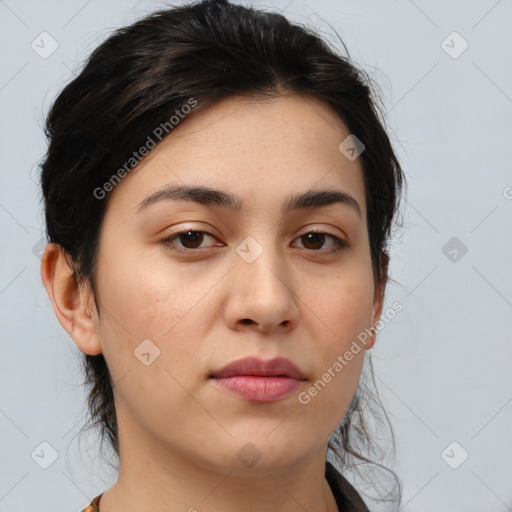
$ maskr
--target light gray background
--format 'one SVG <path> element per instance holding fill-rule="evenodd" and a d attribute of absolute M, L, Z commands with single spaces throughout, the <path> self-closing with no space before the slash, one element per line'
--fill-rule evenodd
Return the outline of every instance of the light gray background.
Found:
<path fill-rule="evenodd" d="M 405 309 L 380 332 L 373 352 L 379 389 L 392 418 L 398 445 L 397 469 L 404 484 L 403 511 L 473 512 L 512 510 L 512 347 L 512 242 L 512 0 L 450 1 L 380 1 L 288 0 L 253 4 L 284 9 L 287 17 L 314 27 L 336 44 L 335 28 L 347 45 L 352 58 L 369 70 L 382 89 L 389 130 L 409 182 L 403 229 L 397 232 L 392 251 L 391 276 L 399 283 L 390 285 L 386 305 L 400 300 Z M 78 510 L 114 482 L 115 476 L 95 460 L 97 453 L 94 435 L 80 453 L 76 435 L 83 419 L 84 405 L 76 346 L 58 323 L 40 278 L 40 261 L 32 249 L 44 235 L 37 166 L 46 149 L 42 126 L 48 106 L 91 51 L 116 28 L 131 23 L 164 3 L 111 0 L 72 0 L 47 2 L 0 0 L 2 59 L 0 75 L 1 155 L 0 226 L 2 234 L 0 285 L 1 364 L 0 441 L 0 512 L 49 512 Z M 44 30 L 58 42 L 58 49 L 45 60 L 30 47 Z M 470 46 L 457 59 L 447 54 L 441 43 L 456 30 Z M 58 451 L 58 458 L 46 470 L 34 461 L 43 441 Z M 453 236 L 469 249 L 454 263 L 441 250 Z M 447 42 L 452 54 L 460 52 L 462 41 L 451 35 Z M 460 461 L 464 449 L 470 456 L 457 470 L 450 467 Z M 456 448 L 441 453 L 455 440 Z M 51 452 L 42 445 L 46 458 Z"/>

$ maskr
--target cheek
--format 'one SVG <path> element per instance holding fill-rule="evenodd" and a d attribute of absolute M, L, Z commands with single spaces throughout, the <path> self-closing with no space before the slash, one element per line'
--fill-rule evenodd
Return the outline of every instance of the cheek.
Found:
<path fill-rule="evenodd" d="M 310 311 L 307 315 L 311 339 L 315 339 L 316 351 L 315 375 L 310 384 L 298 398 L 298 402 L 309 411 L 308 415 L 312 420 L 322 422 L 334 429 L 344 417 L 350 405 L 357 387 L 364 359 L 365 351 L 357 337 L 370 325 L 373 296 L 373 278 L 367 268 L 353 266 L 352 272 L 344 271 L 325 281 L 320 293 L 318 285 L 308 287 L 316 292 L 303 296 L 304 303 Z M 305 282 L 303 290 L 308 289 Z"/>
<path fill-rule="evenodd" d="M 197 378 L 198 372 L 205 370 L 203 349 L 200 342 L 207 336 L 213 309 L 207 305 L 212 301 L 205 296 L 220 278 L 211 272 L 202 276 L 192 272 L 186 273 L 175 266 L 171 267 L 164 257 L 145 257 L 143 252 L 108 253 L 104 251 L 104 261 L 116 261 L 115 265 L 98 267 L 101 301 L 105 306 L 101 314 L 100 331 L 104 354 L 115 382 L 130 370 L 130 378 L 140 382 L 141 388 L 137 393 L 154 391 L 157 399 L 161 391 L 154 389 L 170 381 L 171 387 L 176 384 L 172 382 L 171 374 L 185 384 Z M 154 361 L 151 366 L 145 367 L 140 357 Z"/>
<path fill-rule="evenodd" d="M 121 253 L 110 248 L 105 248 L 102 260 L 116 263 L 98 267 L 98 281 L 100 285 L 100 294 L 104 304 L 108 304 L 117 322 L 123 326 L 134 339 L 140 339 L 163 336 L 191 310 L 201 297 L 201 288 L 197 280 L 187 283 L 186 276 L 179 268 L 172 268 L 163 256 L 150 258 L 143 250 L 127 250 Z"/>
<path fill-rule="evenodd" d="M 327 281 L 320 291 L 316 291 L 303 301 L 309 306 L 317 317 L 320 327 L 325 333 L 324 340 L 327 345 L 339 351 L 352 342 L 364 329 L 370 325 L 374 292 L 372 275 L 368 272 L 355 270 L 351 272 L 345 272 L 341 275 L 337 275 Z"/>
<path fill-rule="evenodd" d="M 298 407 L 302 410 L 301 424 L 305 426 L 303 435 L 311 435 L 311 430 L 330 435 L 342 421 L 350 406 L 357 388 L 364 358 L 364 351 L 362 350 L 357 354 L 352 354 L 349 362 L 344 356 L 345 350 L 338 350 L 330 348 L 322 356 L 323 363 L 319 367 L 315 375 L 304 389 L 297 396 Z M 297 413 L 295 420 L 299 417 Z"/>

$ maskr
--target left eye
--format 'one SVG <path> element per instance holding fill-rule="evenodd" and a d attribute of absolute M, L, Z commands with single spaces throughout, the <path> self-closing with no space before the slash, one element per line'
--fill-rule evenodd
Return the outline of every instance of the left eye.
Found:
<path fill-rule="evenodd" d="M 346 242 L 335 236 L 331 234 L 318 231 L 312 231 L 298 237 L 299 240 L 305 239 L 307 244 L 311 244 L 317 246 L 316 249 L 318 249 L 318 245 L 323 246 L 325 238 L 330 238 L 333 242 L 333 246 L 329 249 L 322 251 L 328 253 L 337 252 L 349 246 Z"/>
<path fill-rule="evenodd" d="M 216 238 L 211 234 L 205 231 L 191 230 L 185 230 L 174 234 L 161 241 L 167 245 L 173 250 L 181 252 L 189 252 L 195 249 L 200 249 L 206 247 L 200 247 L 205 237 Z M 305 243 L 315 246 L 311 248 L 303 247 L 309 249 L 315 252 L 322 252 L 326 253 L 337 252 L 345 248 L 349 247 L 349 244 L 337 237 L 331 234 L 318 231 L 310 231 L 297 238 Z M 332 239 L 332 248 L 318 251 L 325 243 L 326 238 Z M 179 245 L 175 243 L 176 239 L 184 245 Z"/>

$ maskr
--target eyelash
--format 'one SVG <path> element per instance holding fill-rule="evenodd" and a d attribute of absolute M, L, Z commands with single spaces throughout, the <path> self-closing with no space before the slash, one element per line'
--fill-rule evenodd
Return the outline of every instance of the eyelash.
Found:
<path fill-rule="evenodd" d="M 198 252 L 205 248 L 197 248 L 193 249 L 180 247 L 172 242 L 176 239 L 182 234 L 190 233 L 203 233 L 213 238 L 217 238 L 209 232 L 198 230 L 189 229 L 177 232 L 160 241 L 168 246 L 171 250 L 183 253 Z M 329 233 L 324 232 L 320 230 L 311 230 L 296 238 L 301 238 L 309 234 L 321 234 L 331 238 L 334 243 L 334 248 L 326 250 L 315 250 L 311 249 L 312 252 L 327 254 L 335 254 L 351 246 L 349 244 L 338 237 Z"/>

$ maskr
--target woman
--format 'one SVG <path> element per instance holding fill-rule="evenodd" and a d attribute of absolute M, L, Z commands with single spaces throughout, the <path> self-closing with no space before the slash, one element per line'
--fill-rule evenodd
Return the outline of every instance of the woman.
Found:
<path fill-rule="evenodd" d="M 118 30 L 92 53 L 80 75 L 64 88 L 49 111 L 46 130 L 50 145 L 41 169 L 48 238 L 40 274 L 59 320 L 84 355 L 91 418 L 119 458 L 119 477 L 114 486 L 97 496 L 85 511 L 151 510 L 155 512 L 221 510 L 334 512 L 369 510 L 360 494 L 326 457 L 330 448 L 344 470 L 351 457 L 369 461 L 358 449 L 356 434 L 366 433 L 358 385 L 366 352 L 373 346 L 382 312 L 388 265 L 387 244 L 404 177 L 361 72 L 314 35 L 279 16 L 229 4 L 226 0 L 211 0 L 156 12 L 131 26 Z"/>

